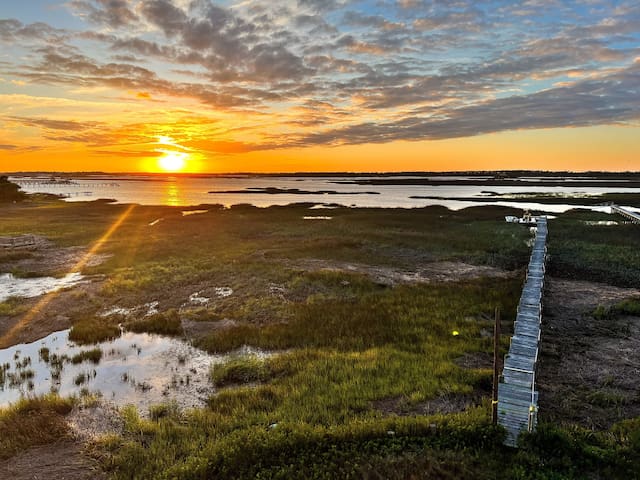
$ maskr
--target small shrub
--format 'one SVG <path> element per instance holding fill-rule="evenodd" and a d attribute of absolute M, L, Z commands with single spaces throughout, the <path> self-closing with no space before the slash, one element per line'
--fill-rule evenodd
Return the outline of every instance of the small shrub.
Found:
<path fill-rule="evenodd" d="M 95 364 L 99 364 L 103 354 L 102 350 L 99 348 L 95 348 L 91 350 L 82 351 L 71 358 L 71 363 L 75 364 L 79 364 L 85 361 L 89 361 Z"/>
<path fill-rule="evenodd" d="M 7 409 L 0 409 L 0 460 L 4 460 L 29 447 L 56 442 L 68 434 L 68 425 L 62 416 L 69 413 L 73 407 L 73 400 L 65 399 L 52 395 L 21 400 Z"/>
<path fill-rule="evenodd" d="M 110 324 L 103 320 L 93 319 L 84 320 L 74 324 L 69 333 L 69 340 L 82 345 L 93 344 L 118 338 L 121 334 L 120 328 L 116 325 Z"/>
<path fill-rule="evenodd" d="M 174 401 L 174 402 L 165 403 L 151 406 L 149 409 L 149 416 L 153 421 L 157 421 L 163 418 L 178 418 L 180 413 L 179 405 Z"/>
<path fill-rule="evenodd" d="M 215 365 L 211 366 L 211 380 L 217 387 L 221 387 L 233 384 L 244 384 L 254 382 L 260 382 L 268 380 L 271 376 L 271 372 L 267 367 L 265 361 L 253 355 L 247 355 L 243 356 L 235 356 L 223 364 Z"/>
<path fill-rule="evenodd" d="M 79 374 L 74 378 L 74 382 L 76 386 L 79 386 L 89 381 L 89 376 L 87 373 L 83 372 Z"/>
<path fill-rule="evenodd" d="M 165 335 L 181 335 L 183 332 L 181 321 L 176 310 L 172 309 L 165 312 L 152 315 L 143 319 L 128 323 L 124 326 L 129 330 L 138 333 L 153 333 Z"/>

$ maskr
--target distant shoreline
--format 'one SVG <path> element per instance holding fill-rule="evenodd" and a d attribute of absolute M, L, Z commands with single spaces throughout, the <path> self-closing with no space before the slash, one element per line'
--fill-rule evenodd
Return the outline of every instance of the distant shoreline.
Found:
<path fill-rule="evenodd" d="M 523 177 L 528 178 L 534 177 L 551 178 L 565 177 L 574 178 L 592 178 L 612 180 L 635 180 L 640 182 L 640 171 L 584 171 L 580 172 L 570 171 L 511 170 L 490 170 L 488 171 L 408 171 L 386 172 L 245 172 L 207 173 L 165 173 L 143 172 L 71 172 L 49 171 L 26 171 L 5 172 L 1 174 L 16 177 L 49 177 L 53 176 L 65 178 L 86 178 L 99 179 L 103 178 L 135 180 L 156 180 L 168 178 L 260 178 L 281 177 L 290 178 L 301 177 L 314 178 L 343 177 L 347 178 L 364 177 L 379 179 L 403 177 L 482 177 L 486 180 L 499 181 L 512 181 Z"/>

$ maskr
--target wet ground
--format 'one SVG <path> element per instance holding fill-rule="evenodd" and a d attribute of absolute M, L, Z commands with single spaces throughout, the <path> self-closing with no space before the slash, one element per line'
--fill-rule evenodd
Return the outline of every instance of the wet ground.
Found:
<path fill-rule="evenodd" d="M 591 314 L 598 305 L 610 306 L 630 297 L 640 296 L 640 290 L 614 287 L 606 284 L 550 278 L 546 283 L 540 359 L 537 379 L 540 398 L 540 418 L 544 421 L 565 424 L 579 424 L 589 428 L 603 429 L 622 419 L 640 416 L 640 390 L 638 383 L 640 372 L 640 318 L 628 316 L 598 319 Z"/>
<path fill-rule="evenodd" d="M 9 298 L 13 297 L 32 298 L 54 291 L 75 286 L 85 281 L 83 275 L 77 272 L 68 274 L 61 278 L 47 277 L 19 278 L 9 273 L 5 274 L 0 274 L 0 302 L 3 302 Z"/>

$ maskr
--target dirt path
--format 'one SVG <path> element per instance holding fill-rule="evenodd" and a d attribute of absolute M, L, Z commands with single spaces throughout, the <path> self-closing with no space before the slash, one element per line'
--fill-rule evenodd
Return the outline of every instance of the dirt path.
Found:
<path fill-rule="evenodd" d="M 611 319 L 597 319 L 591 314 L 598 305 L 612 305 L 628 297 L 640 295 L 640 290 L 615 287 L 603 284 L 549 278 L 546 285 L 541 347 L 541 357 L 538 370 L 538 387 L 540 394 L 540 418 L 544 421 L 564 424 L 575 423 L 591 428 L 607 428 L 618 421 L 640 415 L 640 392 L 638 386 L 640 375 L 640 317 L 622 317 Z"/>
<path fill-rule="evenodd" d="M 99 469 L 95 462 L 83 453 L 80 445 L 72 441 L 61 441 L 59 443 L 31 448 L 0 464 L 0 478 L 15 480 L 47 480 L 51 479 L 62 480 L 101 480 L 106 479 L 106 475 Z"/>

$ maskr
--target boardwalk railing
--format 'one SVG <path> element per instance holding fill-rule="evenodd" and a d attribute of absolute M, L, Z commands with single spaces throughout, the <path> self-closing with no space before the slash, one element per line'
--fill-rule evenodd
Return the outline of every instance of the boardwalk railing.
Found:
<path fill-rule="evenodd" d="M 629 219 L 634 223 L 640 223 L 640 213 L 634 212 L 622 207 L 615 205 L 611 205 L 612 213 L 617 213 Z"/>
<path fill-rule="evenodd" d="M 498 386 L 498 423 L 507 430 L 505 445 L 516 446 L 519 434 L 523 431 L 533 431 L 537 425 L 538 395 L 535 386 L 535 379 L 538 357 L 542 315 L 542 298 L 544 283 L 547 232 L 547 217 L 538 217 L 537 228 L 526 277 L 519 304 L 509 350 L 505 357 L 502 379 Z"/>

